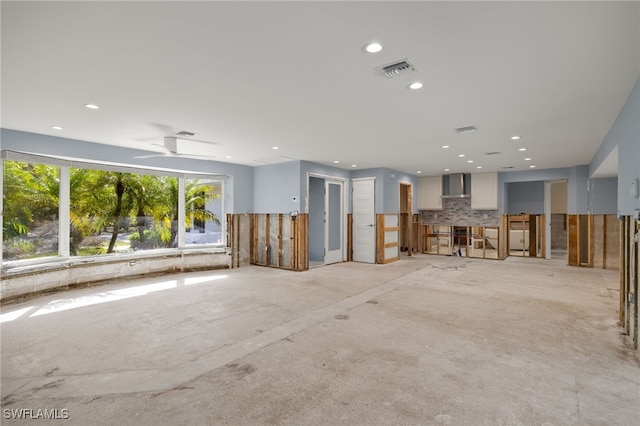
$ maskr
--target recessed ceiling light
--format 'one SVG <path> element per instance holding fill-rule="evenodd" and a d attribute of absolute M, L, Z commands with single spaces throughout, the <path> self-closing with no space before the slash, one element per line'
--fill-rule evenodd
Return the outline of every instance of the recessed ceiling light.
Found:
<path fill-rule="evenodd" d="M 228 155 L 225 157 L 228 159 L 232 158 L 232 156 Z"/>
<path fill-rule="evenodd" d="M 482 166 L 478 166 L 475 168 L 479 169 L 482 169 Z"/>
<path fill-rule="evenodd" d="M 93 109 L 96 110 L 100 108 L 98 105 L 88 103 L 83 105 L 85 106 L 85 107 L 89 109 Z"/>
<path fill-rule="evenodd" d="M 382 44 L 378 42 L 370 42 L 363 47 L 364 51 L 368 53 L 376 53 L 380 52 L 383 48 Z"/>
<path fill-rule="evenodd" d="M 445 172 L 449 172 L 451 170 L 449 168 L 445 168 L 444 170 Z"/>
<path fill-rule="evenodd" d="M 475 161 L 473 160 L 467 160 L 467 163 L 472 163 Z"/>
<path fill-rule="evenodd" d="M 419 170 L 415 173 L 420 174 L 423 172 Z"/>
<path fill-rule="evenodd" d="M 465 154 L 460 154 L 457 156 L 461 158 L 465 157 Z"/>
<path fill-rule="evenodd" d="M 334 160 L 333 162 L 334 164 L 338 164 L 339 162 L 339 160 Z"/>
<path fill-rule="evenodd" d="M 448 145 L 443 145 L 442 147 L 443 149 L 447 149 L 451 147 Z"/>
<path fill-rule="evenodd" d="M 278 150 L 281 149 L 277 146 L 273 146 L 272 149 L 274 150 Z"/>
<path fill-rule="evenodd" d="M 352 164 L 351 167 L 354 168 L 358 166 L 356 164 Z"/>
<path fill-rule="evenodd" d="M 524 158 L 524 161 L 530 161 L 533 159 L 529 157 L 526 158 Z"/>
<path fill-rule="evenodd" d="M 59 126 L 54 126 L 56 125 L 50 127 L 53 129 L 58 130 L 63 130 L 63 127 Z"/>
<path fill-rule="evenodd" d="M 413 82 L 407 87 L 412 90 L 417 90 L 422 88 L 423 86 L 423 84 L 419 82 Z"/>
<path fill-rule="evenodd" d="M 511 140 L 518 140 L 522 137 L 518 136 L 513 136 L 512 135 Z"/>
<path fill-rule="evenodd" d="M 532 165 L 528 167 L 532 168 L 536 168 L 536 166 L 534 165 Z"/>
<path fill-rule="evenodd" d="M 526 149 L 528 148 L 519 148 L 519 151 L 523 152 L 528 150 Z"/>

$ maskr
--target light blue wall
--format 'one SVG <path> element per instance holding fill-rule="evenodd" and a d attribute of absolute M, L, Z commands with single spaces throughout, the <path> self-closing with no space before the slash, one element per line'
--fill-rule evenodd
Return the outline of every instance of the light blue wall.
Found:
<path fill-rule="evenodd" d="M 251 213 L 253 206 L 253 167 L 220 162 L 173 157 L 160 157 L 140 159 L 134 157 L 142 155 L 150 155 L 149 151 L 132 149 L 51 136 L 5 129 L 0 129 L 0 149 L 16 151 L 46 156 L 61 156 L 90 161 L 107 162 L 134 167 L 146 167 L 186 171 L 197 173 L 210 173 L 228 176 L 225 182 L 225 210 L 229 213 Z"/>
<path fill-rule="evenodd" d="M 617 214 L 618 186 L 618 179 L 614 177 L 615 178 L 604 178 L 592 179 L 590 180 L 589 201 L 589 213 L 594 214 Z"/>
<path fill-rule="evenodd" d="M 398 214 L 400 211 L 400 182 L 412 184 L 414 196 L 413 213 L 419 213 L 417 200 L 418 184 L 418 177 L 410 174 L 386 168 L 377 168 L 373 169 L 357 170 L 350 172 L 353 179 L 369 177 L 375 177 L 375 214 L 381 214 L 385 213 L 392 214 Z"/>
<path fill-rule="evenodd" d="M 618 149 L 618 177 L 617 190 L 618 194 L 617 205 L 617 214 L 622 215 L 632 215 L 639 218 L 640 212 L 640 198 L 634 198 L 630 196 L 630 186 L 632 181 L 640 178 L 640 79 L 638 79 L 626 102 L 589 166 L 590 173 L 594 172 L 617 145 Z"/>
<path fill-rule="evenodd" d="M 353 179 L 364 178 L 375 178 L 374 185 L 375 209 L 375 213 L 378 214 L 384 213 L 384 191 L 385 169 L 381 168 L 372 169 L 356 170 L 351 172 L 351 176 Z"/>
<path fill-rule="evenodd" d="M 418 185 L 418 177 L 410 174 L 390 169 L 384 169 L 386 170 L 383 197 L 384 195 L 384 213 L 400 213 L 400 183 L 408 183 L 412 185 L 414 198 L 417 199 Z M 413 202 L 412 210 L 415 214 L 419 213 L 417 200 Z"/>
<path fill-rule="evenodd" d="M 589 167 L 585 165 L 567 168 L 547 169 L 528 171 L 502 172 L 498 173 L 499 193 L 499 211 L 502 215 L 508 213 L 510 198 L 508 190 L 508 184 L 516 182 L 527 182 L 567 180 L 568 194 L 568 203 L 567 208 L 569 214 L 588 214 L 588 187 L 589 183 L 588 174 Z"/>
<path fill-rule="evenodd" d="M 507 184 L 508 190 L 508 204 L 507 213 L 513 215 L 522 213 L 531 214 L 544 214 L 544 181 L 534 181 L 532 182 L 516 182 Z"/>
<path fill-rule="evenodd" d="M 254 213 L 290 213 L 292 210 L 301 211 L 300 172 L 300 161 L 290 161 L 281 163 L 259 166 L 254 168 L 253 182 L 254 194 L 253 207 L 254 205 Z M 297 201 L 292 201 L 295 195 Z"/>
<path fill-rule="evenodd" d="M 307 183 L 309 174 L 315 174 L 320 176 L 341 179 L 343 179 L 345 183 L 345 187 L 344 189 L 348 195 L 347 198 L 346 211 L 348 214 L 351 210 L 351 182 L 350 184 L 351 171 L 335 167 L 323 165 L 306 161 L 300 161 L 300 167 L 299 182 L 301 198 L 301 212 L 305 211 L 307 192 Z"/>

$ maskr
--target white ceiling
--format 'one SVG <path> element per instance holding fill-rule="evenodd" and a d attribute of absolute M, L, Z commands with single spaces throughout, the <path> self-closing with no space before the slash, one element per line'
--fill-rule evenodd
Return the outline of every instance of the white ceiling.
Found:
<path fill-rule="evenodd" d="M 640 2 L 92 2 L 2 2 L 2 127 L 160 152 L 163 138 L 184 130 L 197 133 L 196 139 L 212 143 L 203 154 L 214 155 L 216 160 L 255 165 L 292 158 L 349 168 L 387 167 L 411 173 L 441 174 L 446 167 L 452 172 L 496 171 L 508 166 L 524 170 L 589 164 L 640 74 Z M 388 80 L 374 71 L 376 67 L 409 57 L 420 70 Z M 362 46 L 373 39 L 382 42 L 384 50 L 377 54 L 363 53 Z M 422 90 L 410 91 L 405 87 L 416 79 L 424 83 Z M 454 128 L 474 125 L 477 132 L 456 134 Z M 83 107 L 90 102 L 102 107 L 94 111 Z M 521 135 L 520 141 L 510 141 L 511 135 Z M 52 130 L 51 125 L 64 126 L 64 130 Z"/>

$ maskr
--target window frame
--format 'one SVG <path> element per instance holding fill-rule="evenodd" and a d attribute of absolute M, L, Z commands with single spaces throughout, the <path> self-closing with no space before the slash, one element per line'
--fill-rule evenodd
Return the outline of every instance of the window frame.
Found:
<path fill-rule="evenodd" d="M 137 166 L 103 162 L 95 162 L 34 154 L 8 150 L 1 150 L 0 155 L 0 195 L 3 194 L 4 161 L 18 161 L 59 167 L 59 204 L 58 255 L 28 259 L 12 260 L 4 261 L 1 249 L 0 254 L 1 271 L 5 271 L 40 266 L 45 267 L 65 263 L 107 262 L 116 259 L 129 259 L 159 256 L 166 254 L 173 253 L 208 251 L 219 249 L 225 250 L 226 244 L 226 233 L 227 229 L 225 207 L 226 188 L 228 176 L 223 174 L 182 171 L 158 168 L 149 168 Z M 174 177 L 178 179 L 178 248 L 165 248 L 126 253 L 113 253 L 90 256 L 70 256 L 70 174 L 71 168 L 79 168 L 108 171 Z M 186 179 L 206 179 L 220 181 L 221 187 L 221 244 L 185 245 L 185 219 L 186 215 L 185 206 L 185 183 Z M 0 196 L 0 220 L 3 220 L 3 200 Z M 3 230 L 0 228 L 0 242 L 3 237 Z"/>

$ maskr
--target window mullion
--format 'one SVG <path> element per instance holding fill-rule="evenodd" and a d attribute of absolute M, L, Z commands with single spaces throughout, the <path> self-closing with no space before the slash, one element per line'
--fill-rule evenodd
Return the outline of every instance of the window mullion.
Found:
<path fill-rule="evenodd" d="M 185 248 L 185 235 L 186 229 L 185 225 L 186 213 L 186 203 L 185 196 L 186 198 L 185 187 L 185 178 L 181 177 L 178 180 L 178 222 L 177 226 L 178 232 L 178 248 Z"/>
<path fill-rule="evenodd" d="M 70 173 L 70 168 L 66 166 L 61 166 L 59 172 L 59 222 L 58 226 L 59 232 L 59 240 L 58 254 L 64 258 L 70 258 Z"/>

